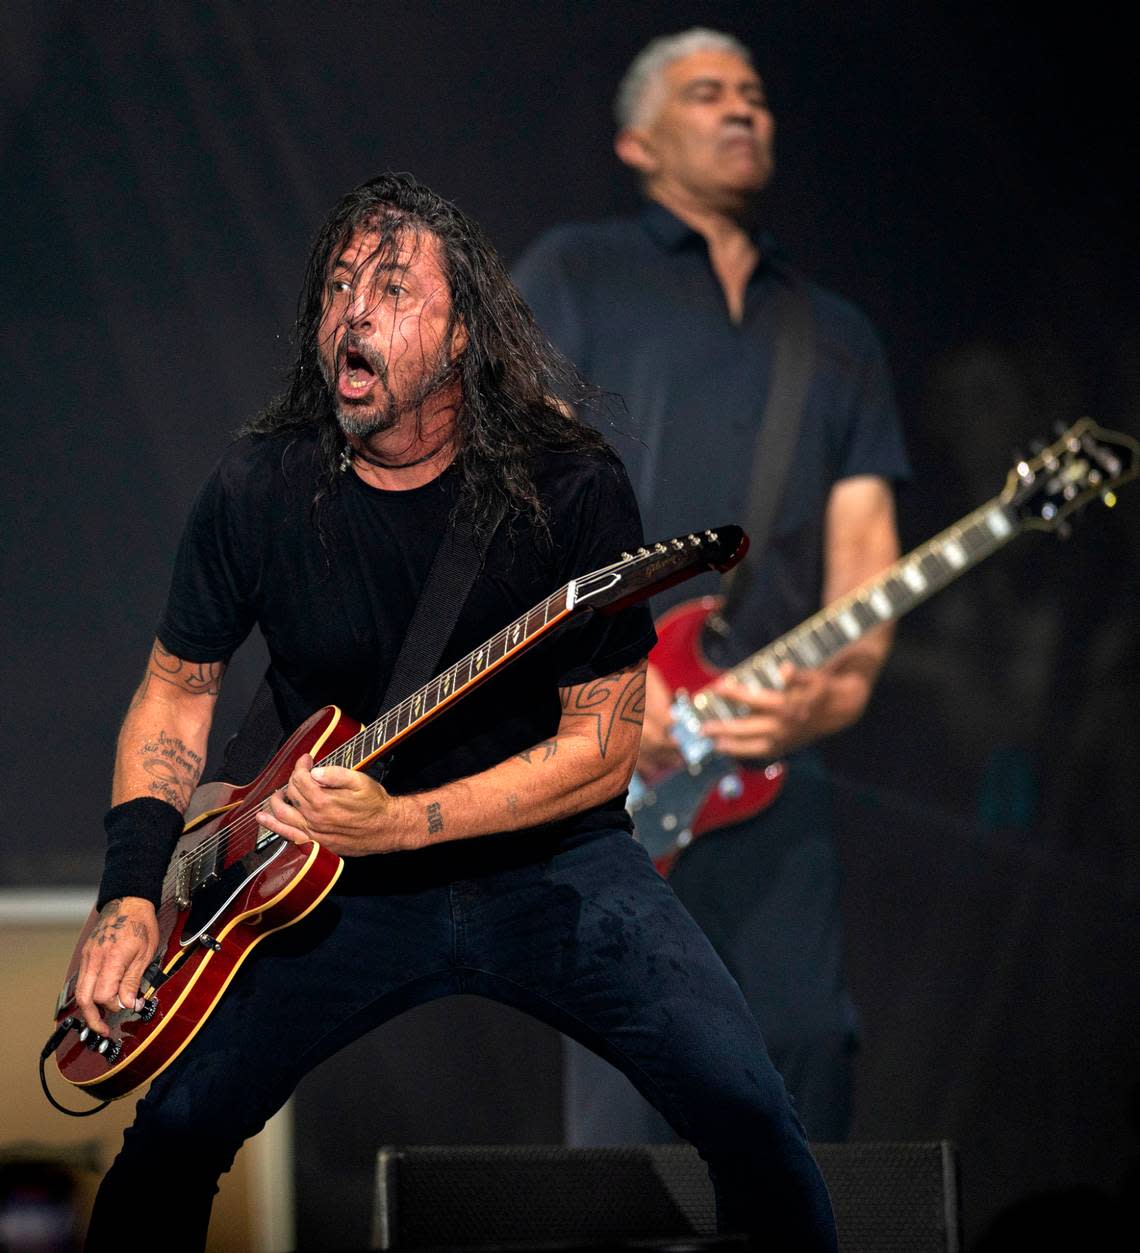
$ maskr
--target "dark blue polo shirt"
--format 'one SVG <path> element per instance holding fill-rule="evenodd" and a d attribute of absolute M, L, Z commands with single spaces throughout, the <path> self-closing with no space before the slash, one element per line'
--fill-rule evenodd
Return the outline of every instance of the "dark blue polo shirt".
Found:
<path fill-rule="evenodd" d="M 770 383 L 778 294 L 792 273 L 769 237 L 757 235 L 761 258 L 748 283 L 742 322 L 732 322 L 703 237 L 654 202 L 635 218 L 561 226 L 542 236 L 515 266 L 515 279 L 546 333 L 592 383 L 623 397 L 629 413 L 614 415 L 624 434 L 607 431 L 630 471 L 649 540 L 746 517 L 753 452 Z M 875 329 L 853 305 L 813 284 L 808 285 L 816 333 L 815 363 L 796 446 L 768 545 L 756 561 L 748 595 L 736 618 L 730 659 L 745 656 L 811 615 L 820 605 L 824 514 L 830 489 L 837 480 L 863 474 L 899 480 L 908 470 L 888 371 Z M 710 588 L 687 583 L 654 606 L 656 610 Z"/>

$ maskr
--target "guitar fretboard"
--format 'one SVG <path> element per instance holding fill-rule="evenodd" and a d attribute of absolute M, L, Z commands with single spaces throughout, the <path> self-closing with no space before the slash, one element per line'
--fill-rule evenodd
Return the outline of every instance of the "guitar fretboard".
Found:
<path fill-rule="evenodd" d="M 996 497 L 899 560 L 881 574 L 830 605 L 727 672 L 738 682 L 753 689 L 780 690 L 780 666 L 789 662 L 798 668 L 816 668 L 878 625 L 895 620 L 1007 543 L 1018 531 L 1017 515 L 1000 497 Z M 692 702 L 697 718 L 703 722 L 731 718 L 748 711 L 707 690 L 697 694 Z"/>
<path fill-rule="evenodd" d="M 455 663 L 321 759 L 321 764 L 356 769 L 376 757 L 412 728 L 428 718 L 462 691 L 483 678 L 508 657 L 528 646 L 550 630 L 572 611 L 574 600 L 572 583 L 564 586 Z"/>

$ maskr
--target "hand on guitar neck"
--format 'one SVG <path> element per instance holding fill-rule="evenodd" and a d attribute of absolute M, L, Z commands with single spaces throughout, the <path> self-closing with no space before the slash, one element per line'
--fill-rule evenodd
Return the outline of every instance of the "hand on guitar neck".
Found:
<path fill-rule="evenodd" d="M 780 668 L 781 690 L 752 690 L 726 675 L 712 684 L 712 691 L 738 709 L 747 710 L 727 720 L 706 722 L 705 730 L 717 751 L 739 760 L 778 759 L 821 738 L 856 719 L 866 701 L 851 691 L 843 676 L 837 675 L 828 667 L 816 670 L 798 669 L 788 662 Z"/>
<path fill-rule="evenodd" d="M 705 721 L 702 729 L 718 753 L 742 761 L 778 760 L 857 721 L 865 706 L 879 665 L 878 657 L 852 652 L 816 669 L 797 668 L 787 662 L 780 668 L 781 690 L 748 687 L 726 674 L 712 682 L 706 690 L 727 702 L 725 719 Z M 651 663 L 648 678 L 645 723 L 638 769 L 647 777 L 683 765 L 670 725 L 673 694 L 663 673 Z"/>

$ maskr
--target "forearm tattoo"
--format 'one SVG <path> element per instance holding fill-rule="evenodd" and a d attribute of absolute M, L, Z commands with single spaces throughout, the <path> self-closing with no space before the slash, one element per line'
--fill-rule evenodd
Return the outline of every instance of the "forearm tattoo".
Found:
<path fill-rule="evenodd" d="M 640 728 L 644 719 L 646 684 L 646 662 L 641 662 L 635 666 L 578 687 L 561 689 L 562 719 L 581 718 L 592 720 L 595 726 L 599 755 L 605 759 L 615 728 L 620 724 L 628 724 Z"/>
<path fill-rule="evenodd" d="M 428 804 L 426 808 L 427 826 L 428 834 L 438 834 L 444 830 L 444 824 L 440 802 L 433 802 Z"/>
<path fill-rule="evenodd" d="M 181 739 L 170 736 L 160 730 L 156 738 L 147 739 L 138 752 L 142 769 L 150 778 L 148 793 L 182 810 L 186 808 L 201 776 L 203 765 L 203 757 L 187 746 Z"/>
<path fill-rule="evenodd" d="M 536 760 L 543 762 L 548 761 L 556 755 L 558 747 L 558 739 L 552 738 L 516 754 L 516 759 L 521 760 L 529 764 Z"/>
<path fill-rule="evenodd" d="M 97 924 L 90 937 L 92 943 L 102 946 L 108 943 L 115 944 L 128 926 L 128 916 L 121 912 L 122 899 L 115 899 L 106 903 L 100 914 Z M 146 939 L 146 927 L 140 922 L 136 920 L 129 923 L 130 932 L 137 938 Z"/>

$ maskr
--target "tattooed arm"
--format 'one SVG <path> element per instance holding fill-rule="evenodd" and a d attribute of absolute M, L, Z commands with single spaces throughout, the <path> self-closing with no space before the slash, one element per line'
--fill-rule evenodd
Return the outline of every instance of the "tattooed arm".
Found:
<path fill-rule="evenodd" d="M 113 805 L 137 797 L 152 795 L 184 811 L 202 774 L 208 736 L 225 662 L 188 662 L 167 651 L 156 638 L 141 683 L 132 700 L 119 735 L 112 794 Z"/>
<path fill-rule="evenodd" d="M 181 811 L 185 809 L 202 773 L 209 730 L 224 667 L 224 662 L 198 663 L 175 657 L 155 639 L 141 683 L 132 700 L 119 734 L 112 791 L 113 805 L 144 797 L 159 799 Z M 89 1026 L 104 1035 L 108 1028 L 101 1011 L 113 1011 L 136 1000 L 139 980 L 159 944 L 154 906 L 142 897 L 126 896 L 105 903 L 96 926 L 85 944 L 77 982 L 76 1002 Z"/>
<path fill-rule="evenodd" d="M 644 707 L 646 662 L 642 661 L 627 669 L 586 684 L 560 690 L 562 709 L 557 735 L 481 773 L 424 793 L 395 797 L 365 774 L 336 767 L 314 767 L 307 755 L 297 764 L 286 792 L 290 801 L 275 795 L 259 817 L 264 825 L 298 844 L 314 839 L 342 856 L 385 852 L 533 826 L 574 814 L 619 794 L 628 783 L 636 759 Z"/>

